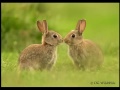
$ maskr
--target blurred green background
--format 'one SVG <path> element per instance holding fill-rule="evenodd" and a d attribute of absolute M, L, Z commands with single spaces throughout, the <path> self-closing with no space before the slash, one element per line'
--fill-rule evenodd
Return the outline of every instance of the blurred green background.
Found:
<path fill-rule="evenodd" d="M 2 86 L 96 86 L 86 82 L 94 81 L 98 80 L 113 81 L 116 83 L 114 84 L 110 84 L 106 86 L 118 86 L 119 78 L 118 79 L 119 69 L 119 60 L 118 62 L 119 54 L 119 4 L 117 3 L 2 3 L 1 6 L 1 37 L 2 43 L 1 41 L 2 55 Z M 52 74 L 47 72 L 42 72 L 42 74 L 40 72 L 36 72 L 35 76 L 32 77 L 35 78 L 31 80 L 31 75 L 28 80 L 27 74 L 23 74 L 23 76 L 27 78 L 20 77 L 22 78 L 19 81 L 14 78 L 16 74 L 17 63 L 18 57 L 21 51 L 26 47 L 31 44 L 37 43 L 41 43 L 41 34 L 38 29 L 36 23 L 37 20 L 41 20 L 46 19 L 48 23 L 49 30 L 53 30 L 59 33 L 64 37 L 66 36 L 69 31 L 74 30 L 78 20 L 83 18 L 86 19 L 87 23 L 86 28 L 83 34 L 84 38 L 92 40 L 100 46 L 103 52 L 105 59 L 105 61 L 101 70 L 90 74 L 92 76 L 88 78 L 89 74 L 88 72 L 84 72 L 76 71 L 67 53 L 67 45 L 65 44 L 64 43 L 58 46 L 58 58 L 55 67 L 52 72 L 54 72 Z M 40 79 L 42 79 L 42 83 L 38 81 L 35 80 Z M 93 75 L 95 75 L 96 79 L 92 79 Z M 100 84 L 98 86 L 103 86 L 107 84 L 101 85 L 102 84 Z M 85 80 L 82 78 L 86 75 Z M 75 78 L 79 78 L 76 82 Z M 13 79 L 13 83 L 9 82 Z M 28 81 L 28 84 L 24 83 Z M 55 82 L 50 83 L 52 82 L 51 81 L 57 81 Z M 37 82 L 35 83 L 33 85 L 33 82 Z M 58 78 L 60 79 L 55 79 Z"/>

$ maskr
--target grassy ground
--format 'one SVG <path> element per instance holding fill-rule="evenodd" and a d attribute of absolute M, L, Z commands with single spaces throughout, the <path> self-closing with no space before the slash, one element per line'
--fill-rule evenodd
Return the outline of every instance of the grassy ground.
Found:
<path fill-rule="evenodd" d="M 31 7 L 30 4 L 21 4 L 23 5 L 15 4 L 2 4 L 2 37 L 1 70 L 2 68 L 1 75 L 2 73 L 1 80 L 2 86 L 74 86 L 95 87 L 99 86 L 101 87 L 105 86 L 106 87 L 110 87 L 119 86 L 119 37 L 119 14 L 118 9 L 119 11 L 119 5 L 117 4 L 99 4 L 91 4 L 86 3 L 72 4 L 62 4 L 58 3 L 60 4 L 35 4 Z M 62 44 L 58 46 L 58 56 L 57 61 L 52 71 L 49 72 L 45 71 L 42 72 L 38 71 L 31 73 L 26 71 L 22 72 L 20 76 L 18 76 L 17 71 L 16 73 L 19 53 L 28 45 L 34 43 L 40 43 L 41 37 L 37 30 L 36 25 L 36 21 L 38 20 L 45 19 L 47 20 L 49 24 L 48 24 L 50 29 L 53 29 L 58 32 L 64 37 L 71 30 L 75 28 L 78 19 L 82 19 L 80 18 L 85 18 L 87 21 L 87 25 L 84 34 L 83 33 L 84 38 L 90 39 L 98 44 L 102 49 L 104 56 L 105 60 L 102 68 L 99 70 L 91 72 L 89 71 L 80 71 L 75 68 L 71 60 L 68 55 L 68 48 L 66 44 L 62 43 Z M 20 29 L 24 29 L 26 30 L 24 34 L 20 34 L 18 33 L 23 31 Z M 56 9 L 53 5 L 57 5 Z M 9 15 L 6 14 L 10 11 Z M 41 10 L 42 7 L 46 7 L 42 9 Z M 34 34 L 32 34 L 34 29 Z M 30 36 L 26 36 L 29 35 L 30 33 Z M 37 9 L 36 11 L 34 10 Z M 20 10 L 19 12 L 17 11 Z M 30 29 L 32 30 L 27 30 Z"/>
<path fill-rule="evenodd" d="M 47 71 L 39 72 L 34 72 L 34 74 L 26 71 L 22 73 L 21 76 L 18 77 L 16 70 L 17 66 L 17 64 L 18 54 L 14 53 L 2 53 L 2 86 L 86 86 L 84 87 L 91 86 L 89 87 L 96 86 L 107 86 L 105 87 L 114 86 L 118 86 L 119 84 L 119 78 L 118 73 L 119 75 L 118 64 L 118 57 L 110 56 L 105 56 L 105 61 L 103 66 L 100 70 L 92 72 L 88 71 L 80 71 L 76 70 L 76 69 L 73 65 L 66 52 L 67 52 L 67 46 L 63 44 L 64 45 L 60 45 L 58 49 L 58 59 L 56 63 L 56 64 L 51 72 L 45 72 Z M 110 82 L 115 84 L 100 84 L 100 82 Z M 99 84 L 95 84 L 93 83 L 99 82 Z M 92 82 L 93 84 L 91 84 Z"/>

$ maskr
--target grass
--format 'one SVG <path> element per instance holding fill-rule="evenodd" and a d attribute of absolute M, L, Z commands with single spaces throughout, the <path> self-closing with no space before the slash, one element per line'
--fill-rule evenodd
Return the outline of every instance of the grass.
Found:
<path fill-rule="evenodd" d="M 94 72 L 86 71 L 80 71 L 76 69 L 71 61 L 71 60 L 68 56 L 66 52 L 67 52 L 67 46 L 63 44 L 61 44 L 58 48 L 58 59 L 55 66 L 54 66 L 53 70 L 49 72 L 45 71 L 42 72 L 38 71 L 37 71 L 33 73 L 27 71 L 23 71 L 19 77 L 16 71 L 18 55 L 17 53 L 2 53 L 2 86 L 56 86 L 54 87 L 61 86 L 70 86 L 75 87 L 73 86 L 88 87 L 95 87 L 99 86 L 111 87 L 118 86 L 119 84 L 119 76 L 118 63 L 118 58 L 116 57 L 111 56 L 107 56 L 105 57 L 105 61 L 101 70 L 93 71 Z M 100 84 L 100 82 L 112 82 L 115 84 Z M 99 82 L 99 84 L 94 84 L 97 82 Z"/>
<path fill-rule="evenodd" d="M 98 3 L 100 4 L 93 3 L 80 3 L 76 4 L 68 3 L 70 4 L 64 3 L 55 4 L 53 3 L 40 4 L 34 3 L 26 4 L 26 3 L 19 5 L 19 3 L 14 3 L 16 4 L 11 3 L 9 4 L 7 3 L 3 4 L 3 2 L 1 6 L 2 10 L 2 22 L 1 26 L 2 30 L 2 36 L 1 69 L 1 81 L 2 87 L 13 86 L 37 86 L 41 87 L 46 86 L 63 86 L 63 87 L 67 86 L 92 87 L 118 87 L 119 85 L 119 37 L 119 7 L 118 3 Z M 53 29 L 59 33 L 64 37 L 71 30 L 75 28 L 77 21 L 82 18 L 85 18 L 87 21 L 87 23 L 85 31 L 83 35 L 84 37 L 93 41 L 98 44 L 101 48 L 103 52 L 105 60 L 104 61 L 103 66 L 100 70 L 94 71 L 80 71 L 75 68 L 72 62 L 72 61 L 68 55 L 68 48 L 66 44 L 62 43 L 62 44 L 58 46 L 57 57 L 57 61 L 52 71 L 48 72 L 46 71 L 42 71 L 44 72 L 37 71 L 33 73 L 27 71 L 23 71 L 20 76 L 18 76 L 17 71 L 17 66 L 18 58 L 20 53 L 24 48 L 30 44 L 36 43 L 40 43 L 41 38 L 41 34 L 39 33 L 38 32 L 36 25 L 36 21 L 39 20 L 45 19 L 48 21 L 48 25 L 50 29 Z M 58 7 L 54 8 L 54 6 L 55 5 Z M 10 13 L 9 15 L 7 14 Z"/>

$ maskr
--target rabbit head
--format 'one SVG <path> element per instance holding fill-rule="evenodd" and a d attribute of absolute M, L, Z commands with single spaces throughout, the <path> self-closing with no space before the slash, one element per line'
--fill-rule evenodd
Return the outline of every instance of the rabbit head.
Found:
<path fill-rule="evenodd" d="M 37 25 L 39 30 L 40 30 L 40 33 L 41 31 L 43 35 L 42 36 L 42 44 L 47 44 L 55 46 L 62 42 L 63 40 L 61 35 L 54 31 L 50 30 L 48 30 L 48 26 L 46 20 L 42 20 L 44 21 L 37 21 Z"/>
<path fill-rule="evenodd" d="M 74 31 L 73 29 L 72 31 L 68 33 L 68 36 L 67 34 L 64 40 L 65 43 L 69 45 L 75 45 L 81 43 L 83 39 L 82 34 L 85 29 L 86 25 L 86 20 L 84 19 L 80 19 L 82 20 L 79 20 Z"/>

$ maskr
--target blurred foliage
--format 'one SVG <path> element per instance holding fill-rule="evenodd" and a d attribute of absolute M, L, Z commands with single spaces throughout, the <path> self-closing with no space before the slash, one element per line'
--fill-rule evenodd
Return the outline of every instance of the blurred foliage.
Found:
<path fill-rule="evenodd" d="M 51 29 L 58 32 L 59 33 L 64 37 L 70 30 L 74 29 L 78 20 L 84 18 L 87 20 L 87 24 L 86 29 L 84 33 L 84 37 L 90 39 L 94 41 L 100 45 L 104 51 L 104 53 L 109 54 L 112 52 L 116 55 L 117 53 L 118 55 L 118 47 L 119 47 L 118 43 L 118 39 L 119 33 L 118 35 L 119 29 L 119 4 L 117 3 L 68 3 L 2 3 L 1 6 L 1 22 L 2 36 L 1 34 L 2 40 L 2 51 L 15 51 L 20 52 L 27 46 L 34 43 L 41 43 L 41 34 L 38 29 L 36 23 L 37 20 L 41 20 L 45 19 L 47 20 L 49 29 L 51 30 Z"/>
<path fill-rule="evenodd" d="M 43 9 L 41 9 L 41 7 L 45 7 L 44 4 L 35 4 L 37 5 L 31 4 L 22 4 L 20 5 L 19 3 L 13 4 L 8 4 L 4 3 L 6 4 L 2 4 L 2 49 L 9 51 L 18 50 L 20 49 L 20 47 L 24 46 L 36 41 L 38 37 L 40 40 L 41 38 L 41 34 L 40 36 L 36 30 L 35 32 L 36 26 L 35 28 L 36 22 L 37 18 L 38 20 L 39 15 L 46 12 L 45 8 Z M 37 12 L 40 11 L 40 13 Z"/>

